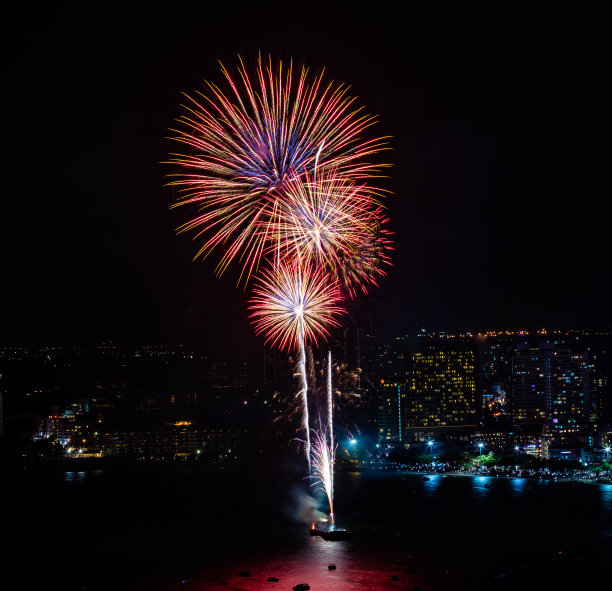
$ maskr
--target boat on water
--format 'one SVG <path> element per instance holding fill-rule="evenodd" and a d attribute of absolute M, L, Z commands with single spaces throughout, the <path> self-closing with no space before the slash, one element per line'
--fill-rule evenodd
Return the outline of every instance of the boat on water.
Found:
<path fill-rule="evenodd" d="M 337 527 L 335 524 L 323 521 L 319 521 L 317 522 L 313 522 L 310 531 L 310 536 L 319 536 L 325 540 L 330 541 L 335 541 L 351 539 L 352 535 L 351 531 L 346 529 Z"/>

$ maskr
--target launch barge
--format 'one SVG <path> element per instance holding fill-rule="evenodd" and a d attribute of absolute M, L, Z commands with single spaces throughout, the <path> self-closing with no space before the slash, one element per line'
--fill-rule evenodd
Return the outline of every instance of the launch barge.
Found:
<path fill-rule="evenodd" d="M 321 521 L 319 522 L 313 522 L 310 531 L 310 536 L 319 536 L 328 541 L 350 540 L 352 536 L 350 530 L 339 528 L 333 524 Z"/>

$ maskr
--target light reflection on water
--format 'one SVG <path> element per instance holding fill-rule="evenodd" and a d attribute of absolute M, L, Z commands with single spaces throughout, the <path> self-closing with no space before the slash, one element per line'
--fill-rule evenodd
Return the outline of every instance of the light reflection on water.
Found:
<path fill-rule="evenodd" d="M 55 495 L 36 499 L 33 523 L 58 507 L 65 516 L 59 536 L 64 542 L 82 538 L 89 542 L 71 548 L 77 559 L 96 555 L 85 547 L 107 554 L 115 564 L 127 557 L 123 569 L 128 571 L 132 564 L 148 564 L 134 575 L 141 589 L 172 591 L 176 589 L 255 591 L 261 589 L 289 589 L 302 581 L 316 590 L 373 589 L 412 589 L 417 585 L 440 590 L 458 588 L 445 572 L 448 567 L 454 573 L 454 563 L 488 565 L 507 560 L 516 565 L 516 553 L 524 560 L 558 548 L 582 547 L 585 555 L 609 551 L 612 539 L 612 485 L 543 482 L 482 476 L 412 475 L 401 473 L 337 473 L 336 503 L 339 525 L 354 531 L 353 541 L 331 542 L 309 536 L 307 526 L 287 521 L 288 486 L 269 487 L 239 474 L 214 481 L 222 487 L 210 489 L 210 476 L 195 472 L 165 475 L 161 473 L 96 471 L 58 473 Z M 272 575 L 281 579 L 277 587 L 265 580 Z M 478 547 L 479 561 L 473 560 L 473 549 Z M 249 571 L 250 577 L 238 577 L 242 570 Z M 181 577 L 188 579 L 186 588 L 180 585 Z M 330 563 L 338 565 L 336 570 L 327 570 Z M 414 566 L 418 573 L 406 573 Z M 146 585 L 141 580 L 150 575 Z"/>
<path fill-rule="evenodd" d="M 424 481 L 424 487 L 428 492 L 434 493 L 440 484 L 442 480 L 441 474 L 436 474 L 428 476 L 429 480 Z"/>
<path fill-rule="evenodd" d="M 400 583 L 410 589 L 424 582 L 423 572 L 406 573 L 408 562 L 394 561 L 389 554 L 383 555 L 375 550 L 363 548 L 350 542 L 332 542 L 313 536 L 298 551 L 278 557 L 243 563 L 239 568 L 227 566 L 216 569 L 207 569 L 190 581 L 190 587 L 198 591 L 210 590 L 253 591 L 270 588 L 267 578 L 271 576 L 279 578 L 279 589 L 288 589 L 300 583 L 307 583 L 312 590 L 329 591 L 341 591 L 347 589 L 360 589 L 376 591 L 397 590 Z M 239 577 L 238 572 L 243 569 L 247 570 L 250 577 Z M 436 588 L 442 590 L 448 587 L 438 581 Z M 327 567 L 333 563 L 337 569 L 331 570 Z M 177 585 L 170 583 L 166 589 L 172 589 Z M 430 582 L 432 578 L 431 572 L 426 578 Z"/>
<path fill-rule="evenodd" d="M 492 478 L 487 476 L 476 476 L 471 478 L 473 489 L 473 493 L 479 497 L 486 495 L 490 492 Z"/>
<path fill-rule="evenodd" d="M 599 486 L 601 494 L 601 501 L 606 504 L 612 506 L 612 484 L 604 484 Z"/>
<path fill-rule="evenodd" d="M 603 485 L 599 485 L 600 495 L 600 502 L 602 506 L 602 510 L 605 510 L 608 514 L 612 514 L 612 485 L 607 484 Z M 612 527 L 602 531 L 602 537 L 612 539 Z"/>
<path fill-rule="evenodd" d="M 525 492 L 526 486 L 526 480 L 522 478 L 513 478 L 510 480 L 513 492 L 516 493 L 521 494 Z"/>
<path fill-rule="evenodd" d="M 304 542 L 286 552 L 268 554 L 239 563 L 227 563 L 223 568 L 202 570 L 193 582 L 197 591 L 211 590 L 252 591 L 269 588 L 268 576 L 280 578 L 279 588 L 289 588 L 305 582 L 314 590 L 369 589 L 373 590 L 412 589 L 419 585 L 440 590 L 464 588 L 453 576 L 455 564 L 452 554 L 464 552 L 464 547 L 478 547 L 480 552 L 499 550 L 501 560 L 517 547 L 525 552 L 524 560 L 534 552 L 544 552 L 573 544 L 574 540 L 548 534 L 549 540 L 534 535 L 540 515 L 558 520 L 558 507 L 573 502 L 573 495 L 585 496 L 597 514 L 587 529 L 599 529 L 599 536 L 609 538 L 612 534 L 605 526 L 612 516 L 612 487 L 599 487 L 575 483 L 567 488 L 515 478 L 498 478 L 486 476 L 408 475 L 399 474 L 343 474 L 351 483 L 351 498 L 343 497 L 340 483 L 339 494 L 344 511 L 340 523 L 354 529 L 355 539 L 345 542 L 329 542 L 316 537 L 308 537 L 304 528 Z M 371 505 L 369 512 L 354 513 L 355 496 L 363 495 L 363 488 L 374 488 L 378 504 Z M 540 509 L 541 500 L 548 498 L 552 507 Z M 246 578 L 236 576 L 241 569 L 248 570 L 251 576 Z M 493 564 L 493 558 L 482 558 L 482 564 Z M 327 565 L 335 563 L 338 569 L 329 571 Z M 590 487 L 582 493 L 580 486 Z"/>
<path fill-rule="evenodd" d="M 64 480 L 67 482 L 84 481 L 87 476 L 87 472 L 83 471 L 74 472 L 72 471 L 66 471 L 64 474 Z"/>

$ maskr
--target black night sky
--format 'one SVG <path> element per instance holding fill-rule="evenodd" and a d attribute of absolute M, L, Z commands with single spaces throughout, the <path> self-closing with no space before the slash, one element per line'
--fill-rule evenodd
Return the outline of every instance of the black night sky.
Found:
<path fill-rule="evenodd" d="M 560 12 L 559 6 L 538 13 L 508 3 L 504 9 L 449 13 L 441 4 L 428 15 L 375 2 L 365 12 L 356 4 L 333 8 L 304 4 L 200 4 L 197 10 L 181 3 L 159 9 L 115 9 L 106 4 L 60 8 L 53 3 L 40 11 L 31 6 L 4 14 L 4 155 L 1 338 L 5 343 L 36 341 L 51 342 L 123 339 L 134 341 L 187 339 L 203 341 L 249 334 L 244 293 L 234 289 L 235 273 L 215 280 L 210 263 L 190 262 L 195 246 L 188 237 L 173 234 L 182 213 L 168 211 L 173 192 L 163 186 L 168 168 L 161 164 L 170 149 L 165 133 L 176 115 L 181 92 L 202 88 L 202 79 L 218 77 L 217 58 L 231 65 L 237 53 L 252 61 L 259 50 L 327 70 L 329 78 L 349 83 L 369 112 L 380 114 L 379 134 L 394 136 L 388 206 L 396 242 L 393 270 L 369 300 L 355 303 L 352 318 L 370 319 L 384 331 L 413 326 L 474 330 L 527 327 L 610 328 L 612 283 L 609 202 L 609 34 L 603 14 Z"/>

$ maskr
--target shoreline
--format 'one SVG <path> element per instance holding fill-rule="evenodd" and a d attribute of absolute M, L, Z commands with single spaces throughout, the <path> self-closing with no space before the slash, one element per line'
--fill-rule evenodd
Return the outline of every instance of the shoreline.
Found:
<path fill-rule="evenodd" d="M 575 482 L 589 484 L 612 485 L 612 475 L 607 480 L 601 481 L 591 478 L 576 476 L 546 477 L 538 475 L 500 474 L 474 473 L 459 471 L 446 471 L 442 472 L 426 470 L 417 470 L 403 469 L 399 467 L 389 466 L 382 468 L 367 466 L 363 467 L 341 470 L 343 471 L 359 473 L 363 472 L 378 473 L 383 473 L 387 472 L 395 474 L 429 477 L 435 476 L 472 477 L 484 477 L 494 479 L 519 479 L 533 482 L 548 483 L 560 483 Z"/>
<path fill-rule="evenodd" d="M 202 462 L 164 461 L 139 461 L 132 458 L 100 458 L 74 459 L 62 458 L 13 467 L 22 474 L 47 472 L 51 473 L 72 472 L 128 470 L 136 470 L 147 472 L 158 470 L 196 471 L 204 473 L 215 474 L 240 470 L 245 467 L 242 462 L 233 462 L 225 464 L 210 464 Z M 405 469 L 395 465 L 391 464 L 382 466 L 349 466 L 339 468 L 336 472 L 373 473 L 388 473 L 426 477 L 438 476 L 467 477 L 484 477 L 494 479 L 518 479 L 542 483 L 561 483 L 574 482 L 587 484 L 612 485 L 612 475 L 602 480 L 581 476 L 572 475 L 566 476 L 553 476 L 533 474 L 510 474 L 506 473 L 496 474 L 460 471 L 456 470 L 440 471 Z"/>
<path fill-rule="evenodd" d="M 426 476 L 428 477 L 435 476 L 440 476 L 444 477 L 448 476 L 457 477 L 483 477 L 495 479 L 517 479 L 542 483 L 560 483 L 575 482 L 589 484 L 608 485 L 612 485 L 612 480 L 602 482 L 587 478 L 582 478 L 573 476 L 554 478 L 543 478 L 539 476 L 524 476 L 505 474 L 489 474 L 469 473 L 453 471 L 445 472 L 429 472 L 407 471 L 406 474 Z"/>

